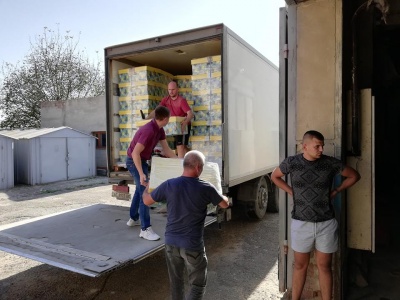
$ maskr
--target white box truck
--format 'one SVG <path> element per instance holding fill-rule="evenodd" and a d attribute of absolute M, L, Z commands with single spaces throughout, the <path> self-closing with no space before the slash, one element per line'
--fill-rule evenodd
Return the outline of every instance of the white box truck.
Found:
<path fill-rule="evenodd" d="M 270 210 L 277 211 L 278 207 L 269 175 L 278 164 L 279 156 L 279 77 L 278 68 L 261 54 L 223 24 L 216 25 L 179 32 L 115 46 L 105 48 L 107 133 L 108 171 L 111 182 L 132 179 L 128 171 L 124 170 L 126 154 L 126 150 L 135 132 L 135 122 L 141 119 L 140 109 L 146 113 L 152 110 L 167 92 L 168 79 L 178 81 L 179 90 L 192 106 L 195 118 L 192 124 L 190 148 L 204 152 L 207 160 L 217 162 L 220 168 L 224 193 L 233 198 L 234 203 L 244 203 L 249 212 L 259 218 L 263 217 L 268 206 Z"/>

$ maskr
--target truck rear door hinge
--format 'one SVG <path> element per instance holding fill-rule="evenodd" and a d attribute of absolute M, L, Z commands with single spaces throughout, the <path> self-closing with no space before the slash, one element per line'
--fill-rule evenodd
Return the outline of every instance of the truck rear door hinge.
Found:
<path fill-rule="evenodd" d="M 286 60 L 288 57 L 289 48 L 288 50 L 288 44 L 284 44 L 282 52 L 283 52 L 283 56 Z"/>

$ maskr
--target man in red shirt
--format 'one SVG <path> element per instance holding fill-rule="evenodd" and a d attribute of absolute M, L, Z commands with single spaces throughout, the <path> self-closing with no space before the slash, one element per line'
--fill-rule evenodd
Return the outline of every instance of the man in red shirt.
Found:
<path fill-rule="evenodd" d="M 135 192 L 131 202 L 130 213 L 130 218 L 126 225 L 131 226 L 137 226 L 141 225 L 140 237 L 149 240 L 157 240 L 161 238 L 151 229 L 149 206 L 144 205 L 142 195 L 148 183 L 149 176 L 147 161 L 151 159 L 151 155 L 158 141 L 162 147 L 165 156 L 172 158 L 176 158 L 176 154 L 168 145 L 163 127 L 169 123 L 170 111 L 165 106 L 159 106 L 154 111 L 155 118 L 148 123 L 138 129 L 133 138 L 127 151 L 126 167 L 133 176 L 136 186 Z"/>
<path fill-rule="evenodd" d="M 181 123 L 182 131 L 184 130 L 187 125 L 188 134 L 184 135 L 178 135 L 174 136 L 177 150 L 178 154 L 178 158 L 183 158 L 185 154 L 188 150 L 187 146 L 189 141 L 191 126 L 191 120 L 194 115 L 186 99 L 179 95 L 177 83 L 172 80 L 168 85 L 168 91 L 169 95 L 163 98 L 159 106 L 165 106 L 170 110 L 171 116 L 186 117 Z M 148 115 L 147 119 L 154 118 L 154 111 Z"/>

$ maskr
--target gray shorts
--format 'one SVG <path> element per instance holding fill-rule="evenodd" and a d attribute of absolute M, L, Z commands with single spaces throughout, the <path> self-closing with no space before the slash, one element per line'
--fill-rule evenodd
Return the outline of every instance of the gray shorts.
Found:
<path fill-rule="evenodd" d="M 323 253 L 333 253 L 337 251 L 338 247 L 338 224 L 335 218 L 327 221 L 321 222 L 308 222 L 292 219 L 291 224 L 291 246 L 294 251 L 301 253 L 307 253 L 311 252 L 314 248 Z"/>

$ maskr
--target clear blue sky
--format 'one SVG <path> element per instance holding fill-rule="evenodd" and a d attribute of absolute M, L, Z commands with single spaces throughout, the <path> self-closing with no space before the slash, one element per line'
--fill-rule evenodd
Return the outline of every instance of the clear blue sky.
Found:
<path fill-rule="evenodd" d="M 65 33 L 68 29 L 71 35 L 80 39 L 78 44 L 79 50 L 85 50 L 89 58 L 96 59 L 97 54 L 102 57 L 104 48 L 110 46 L 204 26 L 223 23 L 255 48 L 275 64 L 278 65 L 279 19 L 279 7 L 285 7 L 285 0 L 201 0 L 197 1 L 185 0 L 120 0 L 116 1 L 94 0 L 0 0 L 0 65 L 4 62 L 15 64 L 23 59 L 25 55 L 29 53 L 30 40 L 34 41 L 36 36 L 42 34 L 45 27 Z"/>

